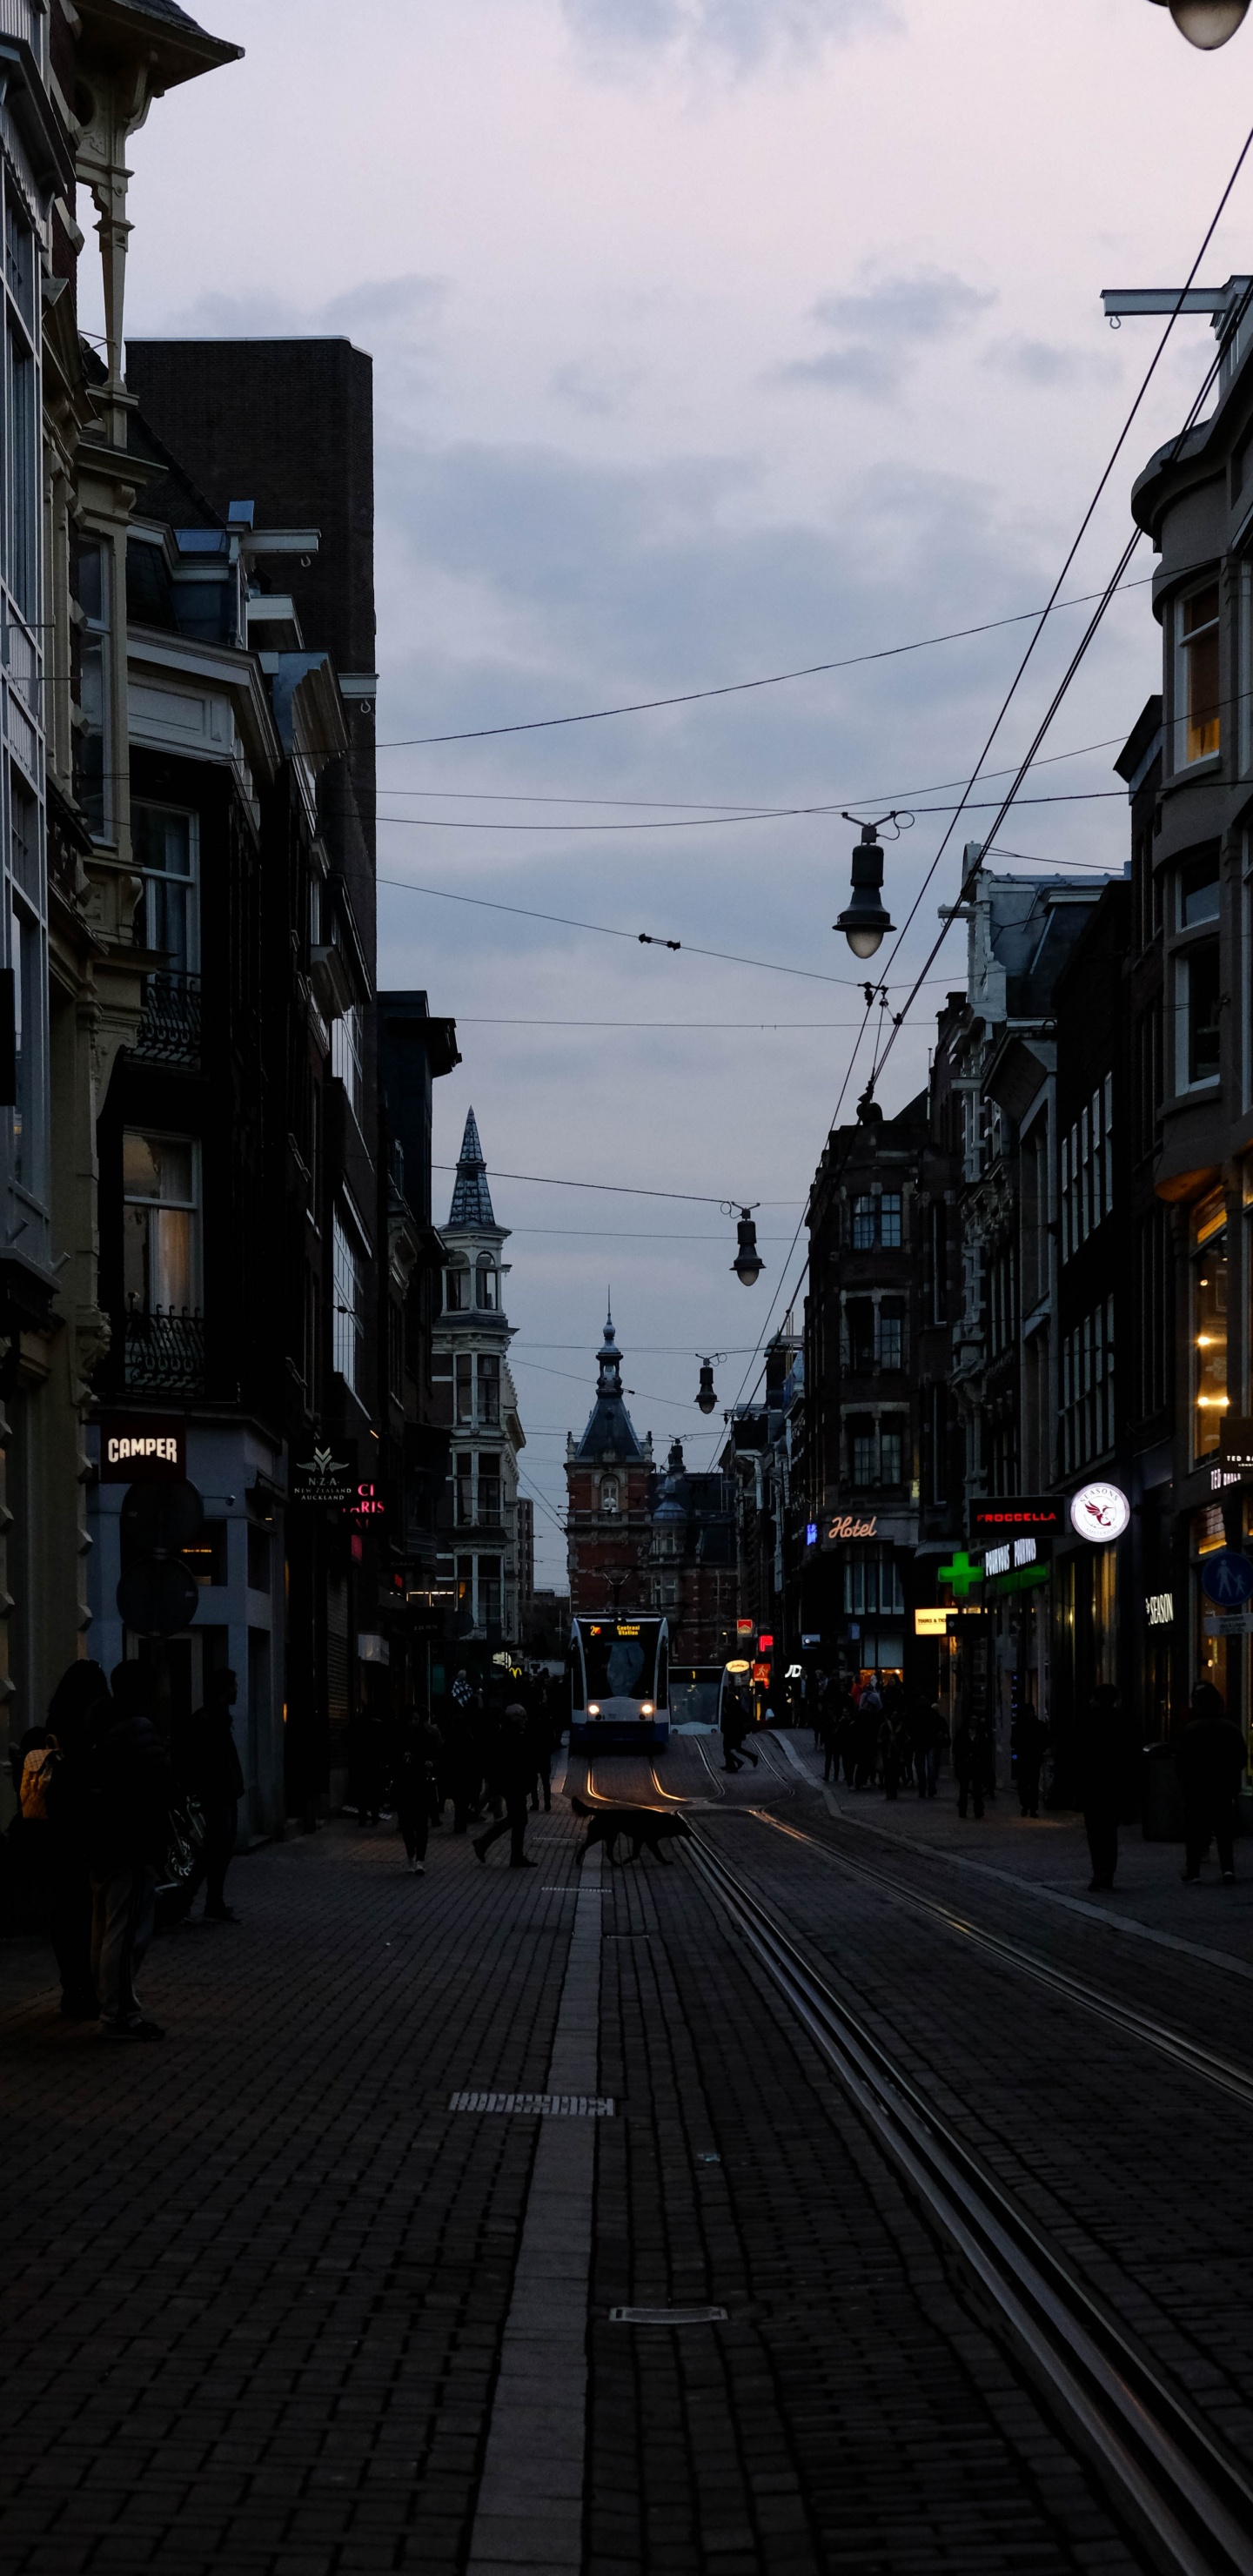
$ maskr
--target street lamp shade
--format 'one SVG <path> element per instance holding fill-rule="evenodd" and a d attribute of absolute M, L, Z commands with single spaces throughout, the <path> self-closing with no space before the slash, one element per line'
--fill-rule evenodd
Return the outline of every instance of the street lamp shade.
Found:
<path fill-rule="evenodd" d="M 861 843 L 853 851 L 851 874 L 851 900 L 833 927 L 843 933 L 854 956 L 866 960 L 876 953 L 886 932 L 895 929 L 881 899 L 885 855 L 875 836 L 875 826 L 868 824 L 862 827 Z"/>
<path fill-rule="evenodd" d="M 707 1360 L 700 1363 L 700 1379 L 698 1396 L 695 1401 L 702 1414 L 709 1415 L 716 1409 L 717 1399 L 713 1381 L 713 1367 L 711 1362 Z"/>
<path fill-rule="evenodd" d="M 738 1249 L 732 1268 L 743 1285 L 750 1287 L 756 1283 L 764 1266 L 757 1247 L 755 1224 L 749 1209 L 743 1208 L 737 1227 Z"/>
<path fill-rule="evenodd" d="M 1168 5 L 1175 25 L 1189 43 L 1200 50 L 1215 50 L 1226 44 L 1244 22 L 1250 0 L 1156 0 L 1156 5 Z"/>

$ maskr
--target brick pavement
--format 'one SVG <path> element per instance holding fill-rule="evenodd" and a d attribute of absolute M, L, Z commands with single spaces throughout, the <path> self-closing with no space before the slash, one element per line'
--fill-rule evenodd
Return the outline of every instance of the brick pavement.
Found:
<path fill-rule="evenodd" d="M 490 2433 L 540 2131 L 537 2119 L 451 2114 L 459 2090 L 541 2092 L 550 2079 L 573 1910 L 570 1818 L 557 1809 L 530 1829 L 537 1871 L 479 1870 L 464 1842 L 435 1836 L 424 1881 L 402 1875 L 398 1837 L 339 1826 L 236 1864 L 240 1931 L 192 1929 L 157 1944 L 143 1980 L 146 2002 L 171 2033 L 164 2048 L 121 2050 L 55 2017 L 46 1955 L 29 1943 L 0 1949 L 0 2025 L 10 2190 L 0 2483 L 3 2576 L 91 2576 L 105 2568 L 180 2576 L 363 2576 L 465 2568 Z M 587 2124 L 596 2159 L 584 2563 L 589 2570 L 732 2576 L 843 2569 L 863 2576 L 1133 2568 L 1137 2563 L 1089 2482 L 1039 2415 L 832 2081 L 682 1863 L 605 1872 L 599 2089 L 620 2097 L 618 2118 Z M 727 2327 L 651 2330 L 609 2324 L 614 2304 L 710 2302 L 731 2310 Z M 666 1787 L 717 1799 L 718 1786 L 690 1746 L 671 1750 Z M 885 1967 L 884 2010 L 902 2011 Z M 632 1789 L 629 1765 L 600 1786 Z"/>

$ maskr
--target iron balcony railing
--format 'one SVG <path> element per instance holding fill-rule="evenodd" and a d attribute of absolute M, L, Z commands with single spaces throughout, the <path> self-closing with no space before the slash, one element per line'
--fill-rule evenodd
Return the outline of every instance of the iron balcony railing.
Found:
<path fill-rule="evenodd" d="M 144 978 L 142 1014 L 134 1052 L 143 1061 L 171 1066 L 198 1067 L 201 1054 L 201 985 L 199 976 L 160 969 Z"/>
<path fill-rule="evenodd" d="M 124 1382 L 129 1389 L 193 1395 L 204 1391 L 204 1317 L 198 1312 L 157 1309 L 145 1311 L 133 1305 L 125 1315 L 124 1354 Z"/>

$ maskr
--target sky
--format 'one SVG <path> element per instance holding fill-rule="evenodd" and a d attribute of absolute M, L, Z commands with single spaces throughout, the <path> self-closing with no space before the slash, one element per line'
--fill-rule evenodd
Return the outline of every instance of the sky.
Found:
<path fill-rule="evenodd" d="M 1161 325 L 1103 320 L 1102 286 L 1179 286 L 1191 267 L 1253 116 L 1253 24 L 1223 53 L 1201 56 L 1139 0 L 595 0 L 216 0 L 204 22 L 246 47 L 245 61 L 158 101 L 134 142 L 127 325 L 137 335 L 345 334 L 375 359 L 381 986 L 418 987 L 457 1021 L 463 1064 L 436 1087 L 436 1161 L 451 1166 L 472 1103 L 490 1170 L 691 1196 L 614 1195 L 493 1177 L 497 1220 L 512 1229 L 506 1292 L 542 1583 L 563 1580 L 564 1435 L 584 1425 L 609 1290 L 637 1429 L 712 1465 L 723 1427 L 694 1410 L 699 1357 L 712 1353 L 722 1405 L 754 1383 L 759 1335 L 803 1299 L 804 1197 L 834 1116 L 850 1117 L 869 1068 L 862 977 L 831 926 L 846 901 L 854 816 L 913 815 L 885 845 L 891 918 L 906 922 L 1032 632 L 1020 619 L 1047 599 L 1139 388 Z M 1122 869 L 1129 833 L 1112 761 L 1160 674 L 1144 543 L 996 844 L 1000 867 Z M 1204 318 L 1175 329 L 1062 595 L 1099 592 L 1122 550 L 1135 472 L 1180 423 L 1214 351 Z M 993 772 L 1015 765 L 1083 628 L 1082 609 L 1051 619 L 987 757 Z M 889 1115 L 923 1085 L 936 1010 L 965 971 L 955 931 L 898 1037 L 878 1093 Z M 959 821 L 900 949 L 874 961 L 899 1006 L 925 957 L 981 816 Z M 1253 155 L 1202 266 L 1201 284 L 1253 266 Z M 765 1272 L 749 1292 L 731 1275 L 735 1226 L 720 1204 L 754 1203 Z M 549 720 L 718 687 L 735 693 L 587 723 Z M 748 691 L 734 685 L 837 660 L 854 666 Z M 893 652 L 974 625 L 995 631 Z"/>

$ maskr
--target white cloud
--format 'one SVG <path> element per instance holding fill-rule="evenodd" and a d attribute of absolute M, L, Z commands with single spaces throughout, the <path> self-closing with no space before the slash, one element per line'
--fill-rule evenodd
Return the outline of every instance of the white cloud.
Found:
<path fill-rule="evenodd" d="M 892 26 L 895 16 L 883 0 L 563 0 L 565 18 L 579 44 L 602 72 L 633 70 L 655 62 L 710 66 L 741 76 L 770 63 L 809 61 L 828 44 L 845 40 L 867 28 Z"/>

